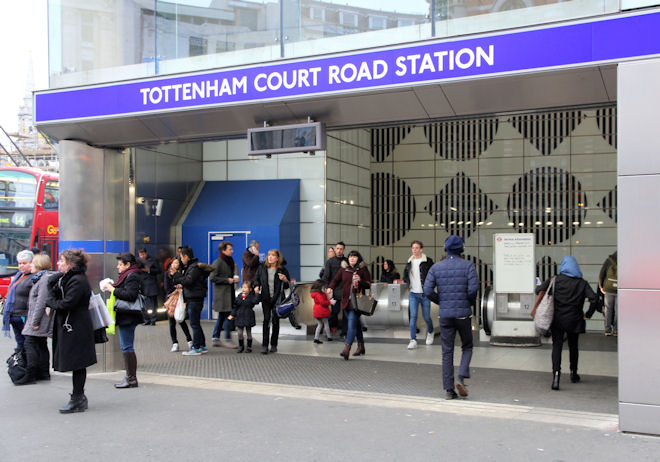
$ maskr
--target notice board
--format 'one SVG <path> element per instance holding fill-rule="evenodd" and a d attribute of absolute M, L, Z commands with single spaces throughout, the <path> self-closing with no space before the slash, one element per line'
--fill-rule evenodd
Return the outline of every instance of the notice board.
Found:
<path fill-rule="evenodd" d="M 535 241 L 533 233 L 503 233 L 493 235 L 493 252 L 495 288 L 495 293 L 533 293 L 535 289 Z"/>

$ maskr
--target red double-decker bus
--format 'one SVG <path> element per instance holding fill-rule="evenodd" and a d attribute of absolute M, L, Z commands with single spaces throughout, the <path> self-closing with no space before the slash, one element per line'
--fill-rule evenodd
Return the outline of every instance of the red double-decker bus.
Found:
<path fill-rule="evenodd" d="M 59 189 L 59 175 L 30 168 L 14 167 L 2 167 L 0 171 L 0 294 L 4 297 L 11 278 L 18 270 L 16 254 L 22 250 L 36 247 L 51 256 L 54 266 L 57 259 L 59 231 L 58 224 Z"/>

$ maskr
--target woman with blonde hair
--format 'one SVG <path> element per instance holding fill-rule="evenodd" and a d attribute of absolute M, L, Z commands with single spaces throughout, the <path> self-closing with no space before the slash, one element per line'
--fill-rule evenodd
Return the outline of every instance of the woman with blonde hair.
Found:
<path fill-rule="evenodd" d="M 50 369 L 49 352 L 47 342 L 48 337 L 52 335 L 53 317 L 46 313 L 46 302 L 49 294 L 48 289 L 48 280 L 53 273 L 51 269 L 51 258 L 45 254 L 37 254 L 32 261 L 32 287 L 29 292 L 28 305 L 28 312 L 22 333 L 25 337 L 24 346 L 27 364 L 26 373 L 21 384 L 26 384 L 41 380 L 50 380 Z"/>
<path fill-rule="evenodd" d="M 261 354 L 276 353 L 279 334 L 279 319 L 276 309 L 277 305 L 281 302 L 284 297 L 284 291 L 289 285 L 290 276 L 288 271 L 285 266 L 285 262 L 279 250 L 275 249 L 270 249 L 268 253 L 267 257 L 264 263 L 258 267 L 255 277 L 254 286 L 260 289 L 262 307 L 264 316 L 263 325 L 262 347 Z M 272 335 L 270 338 L 270 350 L 269 347 L 269 338 L 270 324 L 272 324 Z"/>

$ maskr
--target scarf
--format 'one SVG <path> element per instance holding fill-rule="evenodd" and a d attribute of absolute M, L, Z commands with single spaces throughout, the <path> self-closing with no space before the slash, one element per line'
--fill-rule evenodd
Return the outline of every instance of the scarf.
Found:
<path fill-rule="evenodd" d="M 117 282 L 111 285 L 114 287 L 119 287 L 130 274 L 138 272 L 141 272 L 141 269 L 135 264 L 133 265 L 132 265 L 127 269 L 121 273 L 119 273 L 119 277 Z"/>
<path fill-rule="evenodd" d="M 569 277 L 580 278 L 584 277 L 576 260 L 573 256 L 565 256 L 561 261 L 559 269 L 559 273 L 565 275 Z"/>
<path fill-rule="evenodd" d="M 235 267 L 235 263 L 232 257 L 230 256 L 225 255 L 224 253 L 220 252 L 220 257 L 225 263 L 229 265 L 231 271 L 233 272 Z"/>
<path fill-rule="evenodd" d="M 3 314 L 2 325 L 2 330 L 5 337 L 11 338 L 10 329 L 10 324 L 12 315 L 14 310 L 15 296 L 15 289 L 16 285 L 29 276 L 29 274 L 17 273 L 13 278 L 8 288 L 7 296 L 6 296 Z"/>

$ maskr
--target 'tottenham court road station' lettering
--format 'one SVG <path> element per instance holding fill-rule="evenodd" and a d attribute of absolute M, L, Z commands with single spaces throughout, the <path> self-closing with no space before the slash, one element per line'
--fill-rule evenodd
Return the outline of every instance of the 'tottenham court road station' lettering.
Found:
<path fill-rule="evenodd" d="M 139 89 L 143 99 L 143 105 L 152 104 L 158 104 L 162 102 L 194 100 L 197 99 L 206 99 L 220 96 L 237 94 L 238 92 L 247 93 L 247 77 L 243 76 L 242 78 L 222 79 L 209 80 L 196 82 L 157 86 Z"/>

